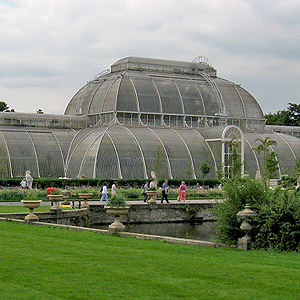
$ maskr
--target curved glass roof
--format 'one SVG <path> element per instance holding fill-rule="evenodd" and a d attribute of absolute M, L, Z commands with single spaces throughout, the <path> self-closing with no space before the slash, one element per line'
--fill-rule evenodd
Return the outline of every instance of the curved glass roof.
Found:
<path fill-rule="evenodd" d="M 194 69 L 193 64 L 197 66 L 198 64 L 194 63 L 167 61 L 165 71 L 161 64 L 159 68 L 149 67 L 151 60 L 158 61 L 163 64 L 165 60 L 144 59 L 144 64 L 142 58 L 138 58 L 134 60 L 135 67 L 130 67 L 132 62 L 127 58 L 112 65 L 112 72 L 99 77 L 89 82 L 74 95 L 67 107 L 65 113 L 66 115 L 93 114 L 107 112 L 126 112 L 149 113 L 203 116 L 225 116 L 235 118 L 245 118 L 264 119 L 262 110 L 257 102 L 252 95 L 238 85 L 224 79 L 216 77 L 210 70 L 211 67 Z M 191 72 L 184 71 L 185 67 L 190 68 Z M 178 73 L 173 70 L 178 66 Z M 170 66 L 175 68 L 170 70 Z"/>
<path fill-rule="evenodd" d="M 8 127 L 0 126 L 0 157 L 3 168 L 1 168 L 1 176 L 6 177 L 11 177 L 24 176 L 26 170 L 31 170 L 33 177 L 55 177 L 64 176 L 65 172 L 67 154 L 69 146 L 75 133 L 73 130 L 67 130 L 59 129 L 55 130 L 43 129 L 34 129 L 22 127 Z"/>
<path fill-rule="evenodd" d="M 222 136 L 226 127 L 199 128 L 195 129 L 191 128 L 151 127 L 113 124 L 115 125 L 91 127 L 78 131 L 59 129 L 46 129 L 6 126 L 0 126 L 0 146 L 1 152 L 0 157 L 3 168 L 1 168 L 1 176 L 24 176 L 26 170 L 30 170 L 34 177 L 52 177 L 65 176 L 73 178 L 82 175 L 92 178 L 150 178 L 153 170 L 158 171 L 163 178 L 201 178 L 200 163 L 207 162 L 211 167 L 211 172 L 208 176 L 213 177 L 216 169 L 222 167 Z M 272 150 L 277 153 L 280 167 L 280 174 L 289 174 L 294 167 L 295 160 L 300 157 L 300 139 L 292 136 L 279 133 L 243 131 L 244 145 L 245 171 L 254 176 L 257 171 L 261 172 L 264 163 L 263 156 L 252 150 L 258 145 L 257 138 L 269 137 L 277 142 L 277 146 L 273 146 Z"/>
<path fill-rule="evenodd" d="M 218 127 L 206 129 L 148 127 L 115 125 L 91 128 L 81 131 L 72 143 L 67 161 L 67 177 L 74 177 L 81 175 L 97 178 L 151 178 L 151 171 L 159 167 L 161 175 L 166 178 L 201 178 L 200 164 L 205 161 L 211 165 L 210 177 L 214 176 L 216 168 L 220 168 L 222 164 L 221 150 L 222 144 L 222 133 L 226 127 Z M 277 146 L 273 149 L 278 155 L 280 170 L 280 174 L 287 174 L 294 167 L 295 159 L 299 157 L 300 139 L 280 134 L 244 132 L 245 146 L 244 152 L 245 158 L 245 171 L 255 176 L 257 171 L 261 172 L 263 165 L 263 157 L 251 150 L 258 145 L 257 138 L 264 138 L 268 136 L 277 142 Z"/>

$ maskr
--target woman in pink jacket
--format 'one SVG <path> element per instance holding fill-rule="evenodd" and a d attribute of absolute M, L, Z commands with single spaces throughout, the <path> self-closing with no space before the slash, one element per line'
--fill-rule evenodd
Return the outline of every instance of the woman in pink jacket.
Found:
<path fill-rule="evenodd" d="M 184 181 L 182 181 L 180 186 L 179 189 L 179 201 L 182 200 L 185 202 L 186 196 L 187 186 L 186 186 Z"/>

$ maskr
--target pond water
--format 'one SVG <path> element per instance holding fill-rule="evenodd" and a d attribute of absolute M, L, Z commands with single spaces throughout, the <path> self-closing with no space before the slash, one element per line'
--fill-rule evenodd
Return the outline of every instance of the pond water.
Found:
<path fill-rule="evenodd" d="M 127 224 L 125 231 L 130 232 L 149 234 L 156 235 L 176 237 L 183 238 L 192 239 L 215 242 L 215 222 L 202 222 L 200 223 L 162 223 L 140 224 Z M 107 229 L 109 225 L 95 225 L 94 228 Z"/>

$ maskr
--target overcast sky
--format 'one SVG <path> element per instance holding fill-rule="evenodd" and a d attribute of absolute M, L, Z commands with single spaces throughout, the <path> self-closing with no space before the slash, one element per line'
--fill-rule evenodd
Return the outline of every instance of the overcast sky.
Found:
<path fill-rule="evenodd" d="M 50 0 L 18 0 L 0 0 L 0 99 L 19 112 L 35 112 L 39 108 L 48 113 L 63 113 L 74 93 L 96 74 L 110 67 L 112 63 L 121 58 L 129 56 L 138 56 L 191 61 L 199 55 L 208 57 L 218 72 L 218 76 L 240 84 L 258 100 L 265 113 L 272 112 L 286 108 L 289 102 L 300 103 L 300 0 L 204 0 Z"/>

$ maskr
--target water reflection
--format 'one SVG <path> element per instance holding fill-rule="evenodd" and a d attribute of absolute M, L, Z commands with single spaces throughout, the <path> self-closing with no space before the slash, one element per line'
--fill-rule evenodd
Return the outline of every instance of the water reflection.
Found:
<path fill-rule="evenodd" d="M 148 234 L 166 236 L 185 238 L 190 239 L 194 239 L 208 241 L 215 241 L 215 223 L 211 222 L 205 222 L 201 223 L 195 223 L 197 224 L 189 223 L 162 223 L 140 224 L 126 224 L 126 231 L 131 232 Z M 97 225 L 96 227 L 102 229 L 106 229 L 109 227 L 106 225 Z"/>

